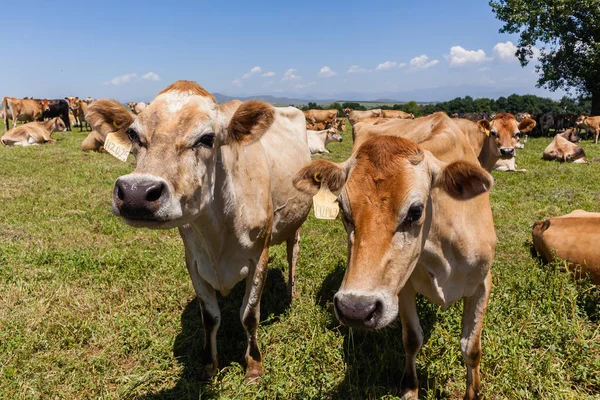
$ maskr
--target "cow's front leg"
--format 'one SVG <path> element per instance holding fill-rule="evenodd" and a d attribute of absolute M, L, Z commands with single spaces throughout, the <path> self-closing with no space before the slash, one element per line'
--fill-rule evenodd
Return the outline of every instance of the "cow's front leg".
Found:
<path fill-rule="evenodd" d="M 417 312 L 416 303 L 416 295 L 409 282 L 401 291 L 399 295 L 399 314 L 401 319 L 403 344 L 405 352 L 405 367 L 401 383 L 401 391 L 402 399 L 418 399 L 418 389 L 419 385 L 416 368 L 416 355 L 422 346 L 423 340 L 423 335 Z"/>
<path fill-rule="evenodd" d="M 242 306 L 240 310 L 240 316 L 242 324 L 247 334 L 248 343 L 245 358 L 247 364 L 246 375 L 246 380 L 251 381 L 262 375 L 262 358 L 258 346 L 256 334 L 260 318 L 260 302 L 265 281 L 267 276 L 268 260 L 268 246 L 265 246 L 261 253 L 260 258 L 254 268 L 254 272 L 246 278 L 246 290 Z"/>
<path fill-rule="evenodd" d="M 480 362 L 482 353 L 481 348 L 481 334 L 483 326 L 483 322 L 491 291 L 492 281 L 491 274 L 489 271 L 486 279 L 479 286 L 476 291 L 472 296 L 464 298 L 464 307 L 462 323 L 461 349 L 463 358 L 467 367 L 467 383 L 466 392 L 464 398 L 470 400 L 475 399 L 479 399 L 479 391 L 481 390 L 480 367 Z"/>
<path fill-rule="evenodd" d="M 294 234 L 292 238 L 287 239 L 286 244 L 286 248 L 288 267 L 289 268 L 288 275 L 288 280 L 287 291 L 288 297 L 290 301 L 293 299 L 295 291 L 295 271 L 298 257 L 300 240 L 300 227 Z"/>

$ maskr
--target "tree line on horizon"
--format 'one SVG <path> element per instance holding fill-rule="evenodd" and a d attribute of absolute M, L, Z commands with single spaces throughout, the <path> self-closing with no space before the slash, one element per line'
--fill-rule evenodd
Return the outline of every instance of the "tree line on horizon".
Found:
<path fill-rule="evenodd" d="M 521 112 L 526 112 L 533 115 L 547 113 L 558 114 L 565 113 L 589 115 L 591 110 L 591 99 L 583 97 L 573 98 L 564 96 L 558 101 L 533 95 L 523 95 L 513 94 L 507 97 L 500 97 L 496 99 L 484 98 L 473 99 L 471 96 L 459 97 L 448 101 L 428 104 L 419 104 L 414 101 L 399 104 L 376 106 L 367 108 L 364 104 L 357 102 L 335 102 L 328 105 L 319 105 L 314 102 L 310 102 L 300 108 L 304 111 L 310 109 L 337 109 L 340 117 L 344 115 L 343 110 L 349 108 L 354 110 L 383 109 L 399 110 L 413 114 L 418 117 L 442 111 L 449 115 L 467 113 L 491 114 L 501 112 L 508 112 L 514 114 Z"/>

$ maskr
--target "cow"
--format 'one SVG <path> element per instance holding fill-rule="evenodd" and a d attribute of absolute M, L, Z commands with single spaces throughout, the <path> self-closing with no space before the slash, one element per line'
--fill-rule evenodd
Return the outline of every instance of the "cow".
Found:
<path fill-rule="evenodd" d="M 589 116 L 581 115 L 577 120 L 577 126 L 585 128 L 588 132 L 592 132 L 594 136 L 594 143 L 597 144 L 598 142 L 598 138 L 600 135 L 600 116 Z"/>
<path fill-rule="evenodd" d="M 16 126 L 17 121 L 30 122 L 40 120 L 44 111 L 48 110 L 49 105 L 47 100 L 19 99 L 8 97 L 4 97 L 2 101 L 2 107 L 4 111 L 4 121 L 5 129 L 8 131 L 10 127 L 8 121 L 10 118 L 13 122 L 13 127 Z"/>
<path fill-rule="evenodd" d="M 545 220 L 536 221 L 532 232 L 534 248 L 541 257 L 544 262 L 549 263 L 557 258 L 567 261 L 569 269 L 575 270 L 575 277 L 580 277 L 588 274 L 594 284 L 600 285 L 600 253 L 597 249 L 600 241 L 600 213 L 594 213 L 581 210 L 576 210 L 564 216 L 549 218 Z"/>
<path fill-rule="evenodd" d="M 415 118 L 414 114 L 405 112 L 400 110 L 383 110 L 382 108 L 381 113 L 381 117 L 386 118 L 407 119 L 413 119 Z"/>
<path fill-rule="evenodd" d="M 364 119 L 369 118 L 381 117 L 381 109 L 375 109 L 364 111 L 355 111 L 348 108 L 344 110 L 349 119 L 351 126 L 358 122 Z"/>
<path fill-rule="evenodd" d="M 129 102 L 128 105 L 133 113 L 136 114 L 136 115 L 141 113 L 147 106 L 148 105 L 144 102 Z"/>
<path fill-rule="evenodd" d="M 63 121 L 66 126 L 67 130 L 71 131 L 72 122 L 69 113 L 69 105 L 67 101 L 63 99 L 53 99 L 48 101 L 48 109 L 43 112 L 42 117 L 44 119 L 51 119 L 56 117 L 60 117 Z"/>
<path fill-rule="evenodd" d="M 85 118 L 86 110 L 88 106 L 86 102 L 81 100 L 77 97 L 70 97 L 69 100 L 69 107 L 78 123 L 81 131 L 83 129 L 85 123 L 85 130 L 92 130 L 87 122 Z"/>
<path fill-rule="evenodd" d="M 306 129 L 309 130 L 316 130 L 320 131 L 321 130 L 326 130 L 332 128 L 334 125 L 331 120 L 327 122 L 321 122 L 313 123 L 307 122 L 306 125 Z"/>
<path fill-rule="evenodd" d="M 495 164 L 501 159 L 505 160 L 514 158 L 520 135 L 530 131 L 535 128 L 536 122 L 532 119 L 525 119 L 518 123 L 513 115 L 509 113 L 497 113 L 491 121 L 481 119 L 476 123 L 468 120 L 459 118 L 451 120 L 460 127 L 474 151 L 482 167 L 490 173 L 493 169 Z M 514 169 L 510 167 L 511 163 L 505 167 L 507 171 L 517 170 L 515 165 Z"/>
<path fill-rule="evenodd" d="M 310 109 L 303 112 L 305 116 L 307 122 L 313 123 L 324 122 L 335 121 L 338 114 L 338 109 L 320 110 L 314 109 Z"/>
<path fill-rule="evenodd" d="M 462 132 L 445 113 L 436 113 L 429 116 L 413 120 L 394 120 L 378 126 L 368 126 L 364 135 L 355 142 L 354 151 L 348 160 L 340 164 L 322 160 L 314 161 L 295 176 L 294 185 L 301 191 L 313 195 L 325 184 L 337 197 L 348 239 L 348 265 L 340 288 L 333 299 L 335 313 L 339 321 L 348 326 L 357 328 L 380 329 L 392 323 L 400 315 L 405 353 L 405 369 L 400 385 L 403 398 L 418 398 L 418 382 L 416 368 L 416 355 L 424 340 L 417 314 L 416 294 L 421 293 L 434 303 L 445 308 L 463 297 L 464 303 L 461 349 L 467 368 L 467 385 L 465 399 L 476 399 L 480 390 L 481 331 L 492 284 L 490 269 L 494 256 L 496 238 L 488 192 L 493 182 L 492 177 L 478 165 L 476 157 Z"/>
<path fill-rule="evenodd" d="M 337 132 L 335 128 L 330 128 L 326 130 L 317 131 L 311 130 L 307 130 L 307 137 L 309 149 L 311 154 L 324 153 L 330 153 L 326 148 L 327 144 L 333 142 L 342 142 L 342 138 Z"/>
<path fill-rule="evenodd" d="M 575 115 L 574 115 L 570 113 L 564 113 L 560 114 L 557 114 L 553 115 L 554 125 L 555 130 L 560 131 L 562 131 L 568 128 L 570 128 L 574 126 L 575 119 Z"/>
<path fill-rule="evenodd" d="M 343 118 L 340 118 L 336 119 L 335 127 L 338 132 L 342 132 L 345 131 L 345 119 Z"/>
<path fill-rule="evenodd" d="M 584 150 L 581 147 L 565 138 L 562 134 L 557 134 L 551 143 L 546 148 L 543 153 L 542 159 L 547 160 L 553 160 L 577 163 L 588 163 Z"/>
<path fill-rule="evenodd" d="M 257 328 L 260 317 L 260 301 L 266 277 L 269 247 L 286 241 L 289 267 L 288 295 L 293 295 L 295 266 L 299 248 L 299 231 L 312 205 L 311 197 L 298 192 L 292 185 L 293 175 L 310 162 L 304 115 L 294 107 L 275 108 L 261 101 L 248 101 L 238 106 L 227 104 L 223 107 L 218 105 L 213 95 L 194 82 L 177 81 L 160 92 L 145 111 L 135 117 L 116 100 L 97 100 L 88 107 L 88 115 L 98 113 L 104 124 L 113 125 L 117 135 L 129 136 L 137 163 L 134 172 L 117 178 L 113 194 L 113 212 L 131 226 L 158 229 L 178 228 L 185 247 L 186 264 L 201 307 L 205 338 L 201 359 L 203 366 L 200 377 L 206 379 L 214 376 L 218 367 L 216 336 L 221 320 L 216 291 L 226 296 L 239 281 L 245 280 L 246 290 L 240 314 L 242 324 L 247 333 L 246 376 L 250 382 L 262 374 L 262 360 L 257 342 Z"/>
<path fill-rule="evenodd" d="M 548 137 L 550 129 L 554 127 L 554 119 L 552 115 L 553 114 L 548 113 L 544 114 L 540 117 L 540 126 L 541 134 Z"/>
<path fill-rule="evenodd" d="M 60 117 L 56 117 L 47 121 L 37 121 L 18 126 L 14 126 L 0 138 L 0 142 L 7 146 L 22 146 L 37 145 L 47 143 L 53 143 L 57 140 L 50 138 L 53 131 L 66 131 L 66 126 Z"/>

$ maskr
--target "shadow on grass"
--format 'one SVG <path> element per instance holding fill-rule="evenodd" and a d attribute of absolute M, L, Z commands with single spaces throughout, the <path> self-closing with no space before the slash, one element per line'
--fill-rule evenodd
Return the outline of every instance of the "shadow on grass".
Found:
<path fill-rule="evenodd" d="M 183 366 L 183 371 L 175 387 L 145 396 L 144 399 L 206 399 L 219 398 L 219 393 L 211 382 L 206 383 L 199 380 L 200 358 L 203 346 L 203 331 L 200 307 L 197 298 L 193 298 L 186 306 L 181 316 L 181 332 L 177 335 L 173 347 L 173 355 Z M 245 363 L 244 358 L 247 340 L 245 332 L 241 324 L 239 315 L 245 289 L 245 281 L 238 283 L 232 292 L 226 297 L 219 296 L 219 305 L 221 312 L 222 321 L 217 337 L 217 346 L 220 368 L 228 367 L 233 362 Z M 261 301 L 261 325 L 271 325 L 290 306 L 286 292 L 286 284 L 281 269 L 269 269 L 266 283 Z"/>
<path fill-rule="evenodd" d="M 389 394 L 398 395 L 400 390 L 400 382 L 404 368 L 405 357 L 402 340 L 401 324 L 399 319 L 391 326 L 379 331 L 371 331 L 351 329 L 340 325 L 334 317 L 332 326 L 327 328 L 337 330 L 344 338 L 344 349 L 343 356 L 348 368 L 345 378 L 335 390 L 333 398 L 339 399 L 360 398 L 377 398 Z M 325 279 L 317 295 L 317 304 L 329 312 L 333 313 L 333 297 L 341 285 L 345 272 L 345 263 L 339 261 L 335 269 Z M 424 345 L 428 341 L 437 318 L 437 311 L 438 307 L 428 302 L 425 297 L 418 295 L 417 300 L 418 312 L 424 336 Z M 417 371 L 420 383 L 420 393 L 426 396 L 428 388 L 434 387 L 434 377 L 429 377 L 425 368 L 420 368 L 417 364 Z"/>

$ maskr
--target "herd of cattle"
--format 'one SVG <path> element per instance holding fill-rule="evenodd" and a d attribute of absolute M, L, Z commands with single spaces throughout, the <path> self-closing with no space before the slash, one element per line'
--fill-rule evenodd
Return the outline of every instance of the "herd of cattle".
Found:
<path fill-rule="evenodd" d="M 217 103 L 213 95 L 194 82 L 178 81 L 161 91 L 150 104 L 130 103 L 128 109 L 114 100 L 85 101 L 74 98 L 51 101 L 3 99 L 5 121 L 34 121 L 10 129 L 2 138 L 2 144 L 31 144 L 49 142 L 52 130 L 68 130 L 68 122 L 51 112 L 71 112 L 81 127 L 86 120 L 92 130 L 80 148 L 101 151 L 108 132 L 130 140 L 136 160 L 135 171 L 117 179 L 113 192 L 113 212 L 131 226 L 158 229 L 178 228 L 185 247 L 186 264 L 201 306 L 205 340 L 201 357 L 203 378 L 213 377 L 218 368 L 216 333 L 222 321 L 216 294 L 227 295 L 240 280 L 247 284 L 239 318 L 248 336 L 246 356 L 248 380 L 262 375 L 262 359 L 256 337 L 270 246 L 286 242 L 289 268 L 288 294 L 293 297 L 301 227 L 317 197 L 340 209 L 348 241 L 348 264 L 341 286 L 333 300 L 336 317 L 350 328 L 381 329 L 400 317 L 406 362 L 401 384 L 403 395 L 418 397 L 416 356 L 424 340 L 416 309 L 416 293 L 443 307 L 464 298 L 463 324 L 460 344 L 467 371 L 465 399 L 477 398 L 480 391 L 481 334 L 492 283 L 490 268 L 494 258 L 496 238 L 489 193 L 494 181 L 490 173 L 499 161 L 513 161 L 522 135 L 536 128 L 536 120 L 503 112 L 488 119 L 451 118 L 442 112 L 419 118 L 396 110 L 345 111 L 352 128 L 353 147 L 350 157 L 340 164 L 320 159 L 311 162 L 311 153 L 325 152 L 328 141 L 340 141 L 345 122 L 335 110 L 311 110 L 303 112 L 293 107 L 275 107 L 259 101 Z M 582 266 L 600 284 L 600 260 L 594 250 L 599 240 L 600 214 L 579 212 L 538 222 L 533 229 L 534 245 L 547 262 L 557 256 Z M 580 151 L 573 149 L 576 133 L 568 130 L 556 136 L 549 154 L 563 161 L 581 160 Z"/>

